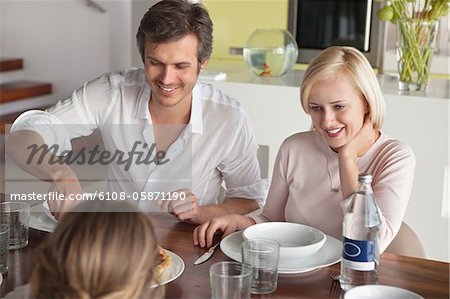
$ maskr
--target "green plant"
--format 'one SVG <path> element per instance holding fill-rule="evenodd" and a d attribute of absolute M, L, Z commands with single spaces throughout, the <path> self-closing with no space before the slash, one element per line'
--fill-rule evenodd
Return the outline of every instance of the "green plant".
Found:
<path fill-rule="evenodd" d="M 450 0 L 390 0 L 376 13 L 378 18 L 383 21 L 389 21 L 396 24 L 398 19 L 403 20 L 407 19 L 412 20 L 424 20 L 431 21 L 440 19 L 443 16 L 447 15 L 449 11 L 449 6 Z"/>
<path fill-rule="evenodd" d="M 423 89 L 428 80 L 429 68 L 433 53 L 437 27 L 437 23 L 441 17 L 448 14 L 450 0 L 389 0 L 377 13 L 378 18 L 383 21 L 388 21 L 397 25 L 398 31 L 397 41 L 398 61 L 398 66 L 401 83 L 416 84 L 418 89 Z"/>

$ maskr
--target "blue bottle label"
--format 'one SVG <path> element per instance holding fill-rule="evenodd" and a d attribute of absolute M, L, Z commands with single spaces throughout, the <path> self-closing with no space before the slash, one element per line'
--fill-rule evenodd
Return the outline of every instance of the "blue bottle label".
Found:
<path fill-rule="evenodd" d="M 375 241 L 371 240 L 354 240 L 343 237 L 343 258 L 342 262 L 348 267 L 352 269 L 363 271 L 369 271 L 375 269 L 376 252 L 376 245 Z"/>

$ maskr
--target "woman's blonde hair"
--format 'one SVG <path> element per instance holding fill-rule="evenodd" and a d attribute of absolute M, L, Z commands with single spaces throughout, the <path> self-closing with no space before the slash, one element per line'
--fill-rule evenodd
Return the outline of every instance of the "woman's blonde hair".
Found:
<path fill-rule="evenodd" d="M 152 294 L 156 290 L 150 288 L 151 283 L 158 260 L 158 250 L 152 223 L 148 217 L 130 205 L 124 202 L 114 205 L 114 211 L 120 210 L 125 212 L 113 212 L 99 209 L 99 203 L 93 204 L 82 203 L 71 212 L 66 213 L 58 224 L 55 230 L 40 249 L 37 255 L 37 264 L 32 274 L 31 285 L 33 298 L 103 298 L 114 299 L 154 298 L 159 294 Z"/>
<path fill-rule="evenodd" d="M 354 48 L 343 46 L 332 46 L 323 51 L 311 61 L 306 71 L 301 85 L 301 89 L 300 93 L 302 106 L 305 112 L 309 115 L 309 96 L 312 86 L 318 82 L 332 80 L 344 76 L 350 83 L 363 100 L 367 102 L 370 112 L 370 117 L 375 129 L 381 129 L 384 120 L 385 112 L 385 102 L 377 79 L 370 64 L 361 52 Z"/>

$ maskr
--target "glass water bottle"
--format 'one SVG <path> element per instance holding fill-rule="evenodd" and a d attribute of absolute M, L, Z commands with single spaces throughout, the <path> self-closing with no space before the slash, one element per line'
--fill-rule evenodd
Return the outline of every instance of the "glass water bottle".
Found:
<path fill-rule="evenodd" d="M 381 221 L 378 209 L 374 197 L 371 185 L 372 177 L 370 174 L 360 174 L 358 178 L 358 187 L 349 202 L 344 216 L 343 225 L 343 253 L 341 263 L 340 284 L 342 289 L 346 291 L 358 285 L 374 284 L 378 284 L 378 276 L 377 269 L 379 261 L 379 232 Z"/>

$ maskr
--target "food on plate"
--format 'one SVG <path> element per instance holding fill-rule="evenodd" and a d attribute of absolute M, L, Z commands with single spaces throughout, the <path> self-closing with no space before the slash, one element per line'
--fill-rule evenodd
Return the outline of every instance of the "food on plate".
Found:
<path fill-rule="evenodd" d="M 171 257 L 167 252 L 167 251 L 160 246 L 158 246 L 159 254 L 159 260 L 158 264 L 156 268 L 156 274 L 155 276 L 157 279 L 161 277 L 165 271 L 169 268 L 172 262 Z"/>

